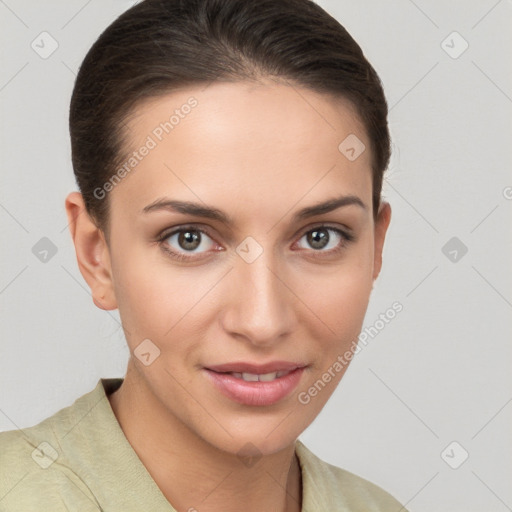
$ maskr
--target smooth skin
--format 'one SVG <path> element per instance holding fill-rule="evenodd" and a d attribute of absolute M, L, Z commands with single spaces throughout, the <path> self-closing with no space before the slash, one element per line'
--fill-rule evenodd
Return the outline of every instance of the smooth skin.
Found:
<path fill-rule="evenodd" d="M 381 269 L 383 244 L 391 216 L 390 204 L 382 202 L 376 223 L 372 213 L 371 143 L 350 102 L 279 81 L 267 79 L 258 82 L 214 83 L 206 87 L 189 87 L 143 102 L 128 120 L 129 132 L 125 143 L 128 152 L 139 149 L 160 123 L 192 96 L 199 102 L 104 199 L 110 202 L 108 239 L 85 212 L 81 194 L 72 192 L 65 203 L 80 270 L 91 290 L 95 305 L 107 311 L 118 308 L 131 354 L 124 383 L 109 399 L 126 437 L 165 496 L 177 510 L 229 511 L 301 511 L 301 471 L 294 453 L 295 440 L 317 416 L 342 377 L 346 367 L 307 404 L 298 401 L 298 394 L 309 389 L 357 339 L 361 330 L 373 284 Z M 263 364 L 274 360 L 300 362 L 307 366 L 295 391 L 277 403 L 264 407 L 242 405 L 221 394 L 205 375 L 204 367 L 236 361 Z M 162 208 L 144 212 L 144 208 L 162 199 L 191 202 L 221 210 L 229 217 L 230 223 Z M 364 206 L 349 204 L 307 219 L 292 219 L 298 210 L 347 195 L 358 197 Z M 349 134 L 355 134 L 367 149 L 352 162 L 337 147 Z M 249 264 L 235 250 L 249 236 L 263 249 L 262 254 Z M 147 338 L 161 352 L 147 367 L 133 352 Z M 193 230 L 198 246 L 191 250 L 190 239 L 170 232 L 183 228 L 205 230 L 206 235 Z M 236 454 L 250 448 L 262 457 L 252 466 Z M 353 234 L 351 242 L 329 227 Z M 177 259 L 172 253 L 188 256 L 187 260 Z"/>

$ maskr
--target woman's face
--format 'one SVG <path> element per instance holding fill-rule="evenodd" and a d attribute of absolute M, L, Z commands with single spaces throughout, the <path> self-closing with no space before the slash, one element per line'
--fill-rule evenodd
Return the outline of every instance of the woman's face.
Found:
<path fill-rule="evenodd" d="M 366 311 L 373 282 L 380 269 L 380 255 L 391 211 L 386 203 L 377 223 L 373 221 L 370 143 L 362 126 L 348 102 L 299 88 L 268 81 L 264 83 L 214 83 L 206 87 L 188 88 L 143 103 L 129 121 L 128 149 L 138 152 L 114 186 L 106 186 L 110 203 L 110 260 L 113 290 L 136 370 L 130 375 L 157 406 L 163 417 L 177 419 L 190 431 L 212 445 L 233 453 L 253 444 L 260 453 L 271 453 L 290 445 L 318 414 L 346 370 L 346 351 L 354 348 Z"/>

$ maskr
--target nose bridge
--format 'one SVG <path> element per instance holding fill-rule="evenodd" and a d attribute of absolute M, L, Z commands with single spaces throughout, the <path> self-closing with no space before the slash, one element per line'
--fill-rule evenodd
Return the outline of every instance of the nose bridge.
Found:
<path fill-rule="evenodd" d="M 272 255 L 272 251 L 263 251 L 253 260 L 246 258 L 242 255 L 236 258 L 235 267 L 232 272 L 232 293 L 228 308 L 224 315 L 225 323 L 225 328 L 233 334 L 239 334 L 244 336 L 254 344 L 271 344 L 292 329 L 293 313 L 290 302 L 290 293 L 275 274 L 280 275 L 276 269 L 277 263 Z"/>

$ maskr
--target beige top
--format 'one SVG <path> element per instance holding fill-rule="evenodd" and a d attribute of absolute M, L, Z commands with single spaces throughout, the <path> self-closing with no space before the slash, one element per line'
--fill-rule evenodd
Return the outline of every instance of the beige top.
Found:
<path fill-rule="evenodd" d="M 107 396 L 121 385 L 123 378 L 100 379 L 94 389 L 77 399 L 74 404 L 61 410 L 33 427 L 0 433 L 0 512 L 175 512 L 138 457 L 126 438 L 114 414 Z M 296 441 L 296 452 L 301 466 L 303 493 L 303 511 L 312 512 L 320 511 L 339 512 L 357 511 L 366 512 L 407 512 L 394 498 L 375 485 L 353 474 L 320 460 L 301 443 Z"/>

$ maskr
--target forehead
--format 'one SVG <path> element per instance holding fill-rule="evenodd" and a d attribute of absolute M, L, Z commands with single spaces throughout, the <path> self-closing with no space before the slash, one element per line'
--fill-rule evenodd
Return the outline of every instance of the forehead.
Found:
<path fill-rule="evenodd" d="M 133 166 L 128 165 L 129 171 L 111 193 L 112 207 L 116 203 L 139 210 L 156 199 L 165 195 L 184 200 L 203 200 L 211 204 L 228 200 L 240 211 L 248 211 L 249 206 L 260 209 L 290 206 L 307 193 L 312 202 L 346 193 L 360 196 L 368 203 L 371 197 L 371 163 L 370 144 L 363 126 L 349 101 L 318 93 L 293 85 L 268 81 L 263 83 L 242 82 L 214 83 L 207 86 L 186 88 L 142 102 L 127 120 L 127 162 L 131 155 Z M 352 153 L 346 153 L 347 147 L 361 153 L 355 160 Z"/>

